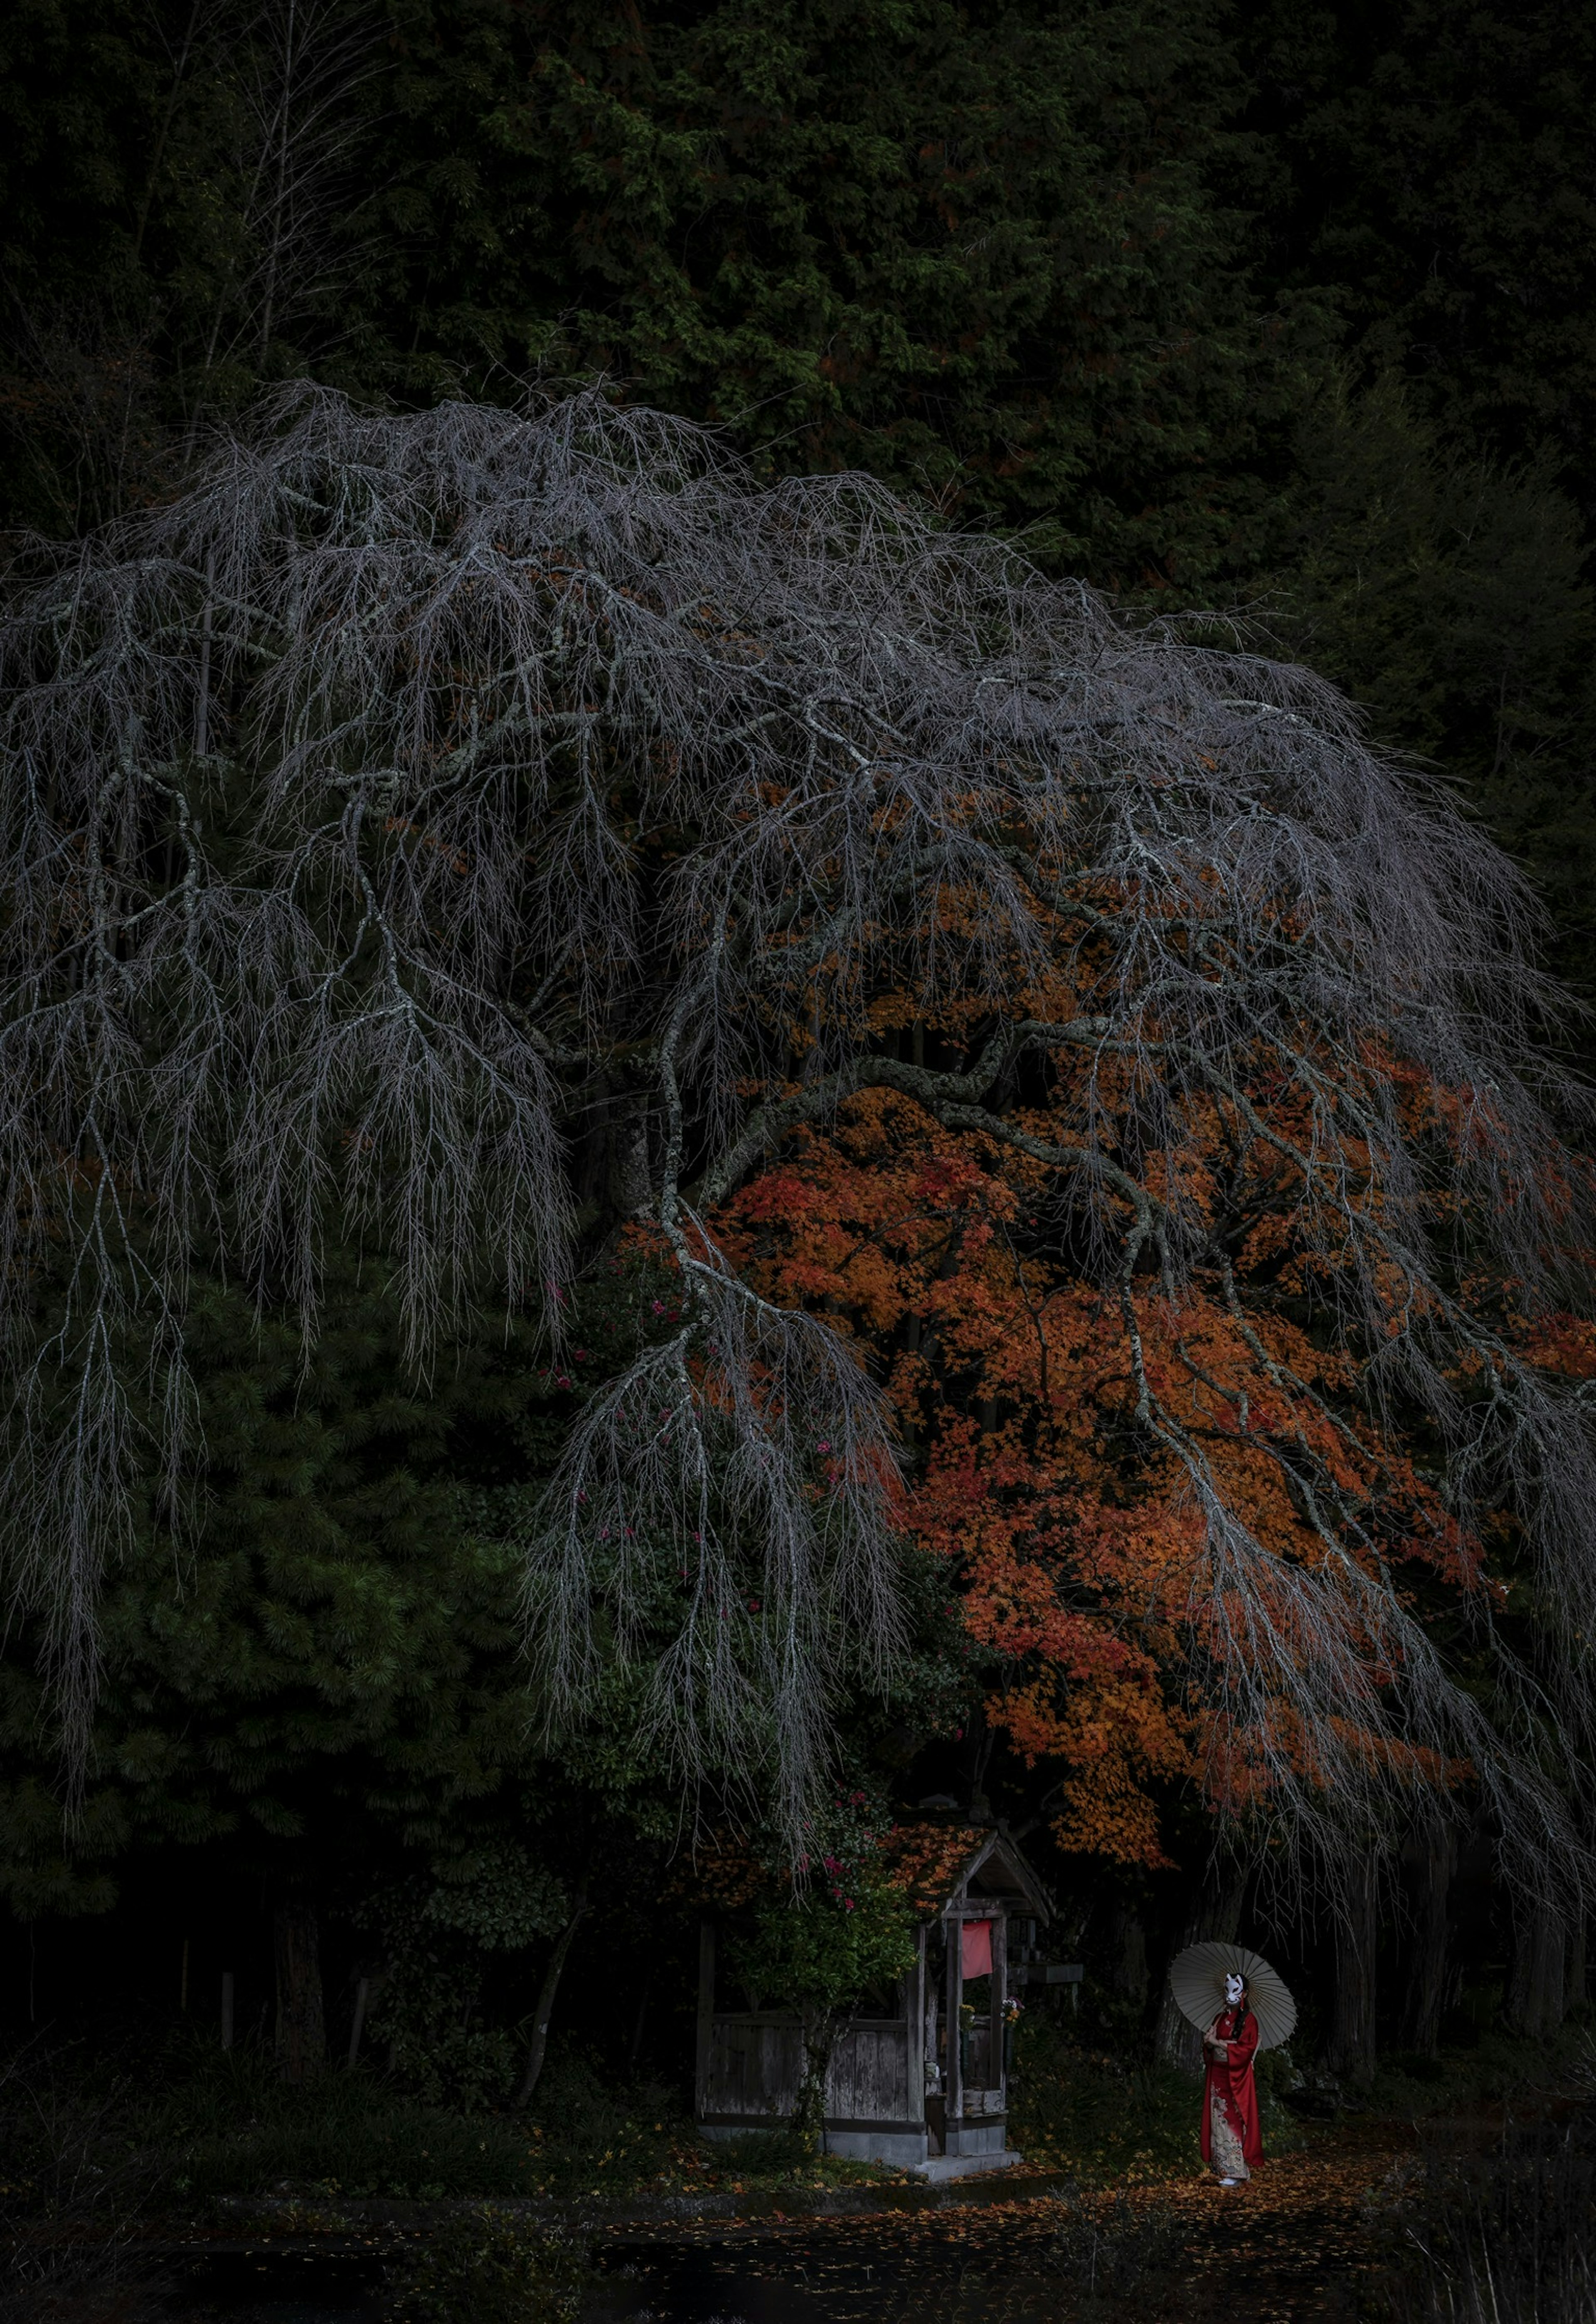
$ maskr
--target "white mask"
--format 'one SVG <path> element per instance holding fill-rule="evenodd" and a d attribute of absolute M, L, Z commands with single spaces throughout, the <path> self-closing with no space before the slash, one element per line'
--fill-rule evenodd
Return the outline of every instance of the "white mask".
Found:
<path fill-rule="evenodd" d="M 1225 1977 L 1225 1991 L 1228 2003 L 1233 2009 L 1241 2003 L 1244 1989 L 1243 1980 L 1239 1975 L 1230 1974 Z"/>

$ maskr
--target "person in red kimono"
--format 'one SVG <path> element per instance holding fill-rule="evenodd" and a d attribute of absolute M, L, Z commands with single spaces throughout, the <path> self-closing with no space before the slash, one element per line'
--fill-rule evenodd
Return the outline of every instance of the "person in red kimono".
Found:
<path fill-rule="evenodd" d="M 1225 1978 L 1226 2002 L 1204 2037 L 1207 2063 L 1200 2136 L 1201 2153 L 1223 2185 L 1234 2186 L 1250 2179 L 1252 2168 L 1263 2160 L 1254 2068 L 1259 2035 L 1257 2021 L 1248 2005 L 1246 1980 L 1234 1973 Z"/>

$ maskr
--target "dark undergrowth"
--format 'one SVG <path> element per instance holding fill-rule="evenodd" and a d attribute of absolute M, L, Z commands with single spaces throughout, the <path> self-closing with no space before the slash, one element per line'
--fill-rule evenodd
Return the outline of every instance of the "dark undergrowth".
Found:
<path fill-rule="evenodd" d="M 680 2093 L 658 2082 L 612 2082 L 577 2047 L 555 2045 L 533 2104 L 524 2114 L 453 2108 L 419 2100 L 374 2070 L 334 2068 L 300 2088 L 281 2081 L 269 2047 L 245 2043 L 227 2052 L 181 2030 L 150 2034 L 111 2052 L 101 2043 L 34 2048 L 13 2079 L 3 2131 L 14 2204 L 49 2212 L 61 2151 L 76 2139 L 86 2159 L 79 2171 L 137 2187 L 141 2209 L 164 2216 L 205 2216 L 227 2207 L 293 2207 L 306 2227 L 329 2221 L 341 2203 L 538 2200 L 579 2206 L 619 2197 L 820 2188 L 903 2175 L 811 2153 L 788 2133 L 712 2144 L 699 2138 Z"/>
<path fill-rule="evenodd" d="M 59 2124 L 69 2116 L 80 2126 L 100 2188 L 138 2187 L 140 2203 L 165 2213 L 202 2213 L 225 2202 L 294 2202 L 315 2210 L 351 2200 L 590 2202 L 617 2197 L 813 2189 L 901 2178 L 903 2173 L 813 2154 L 784 2131 L 714 2144 L 697 2136 L 682 2093 L 658 2082 L 611 2082 L 577 2046 L 555 2047 L 534 2103 L 524 2116 L 426 2104 L 374 2070 L 335 2068 L 302 2089 L 282 2083 L 268 2047 L 245 2043 L 226 2053 L 182 2029 L 143 2029 L 116 2052 L 99 2043 L 31 2050 L 1 2093 L 10 2200 L 50 2208 L 60 2175 Z M 1025 2024 L 1017 2059 L 1010 2136 L 1031 2165 L 1084 2186 L 1160 2182 L 1197 2170 L 1197 2091 L 1185 2079 L 1073 2041 L 1070 2027 L 1037 2017 Z M 1582 2035 L 1554 2050 L 1485 2042 L 1475 2052 L 1411 2072 L 1393 2060 L 1360 2105 L 1405 2117 L 1473 2110 L 1493 2098 L 1518 2107 L 1533 2087 L 1568 2088 Z M 1261 2073 L 1266 2149 L 1284 2154 L 1318 2135 L 1291 2109 L 1289 2059 L 1273 2057 Z"/>
<path fill-rule="evenodd" d="M 525 2198 L 636 2181 L 667 2171 L 686 2128 L 674 2096 L 647 2085 L 619 2090 L 606 2086 L 567 2054 L 552 2059 L 537 2107 L 526 2115 L 461 2111 L 420 2101 L 368 2070 L 334 2069 L 301 2088 L 283 2084 L 267 2051 L 200 2052 L 173 2057 L 158 2094 L 139 2109 L 137 2130 L 161 2156 L 161 2195 L 173 2205 L 287 2194 L 319 2200 L 383 2199 L 397 2201 Z"/>
<path fill-rule="evenodd" d="M 1071 2324 L 1096 2324 L 1135 2317 L 1141 2324 L 1172 2314 L 1192 2317 L 1197 2313 L 1185 2224 L 1170 2212 L 1131 2205 L 1123 2198 L 1109 2210 L 1069 2200 L 1039 2265 L 1039 2274 L 1069 2294 Z"/>
<path fill-rule="evenodd" d="M 1507 2125 L 1498 2143 L 1485 2152 L 1451 2152 L 1433 2142 L 1379 2216 L 1385 2260 L 1362 2305 L 1370 2324 L 1596 2324 L 1596 2109 L 1587 2103 L 1571 2116 Z"/>
<path fill-rule="evenodd" d="M 136 2141 L 128 2141 L 119 2089 L 71 2071 L 41 2043 L 29 2043 L 0 2066 L 0 2324 L 157 2324 L 166 2287 L 141 2247 L 140 2234 L 151 2198 L 154 2172 Z"/>
<path fill-rule="evenodd" d="M 1372 2086 L 1357 2101 L 1370 2111 L 1413 2118 L 1453 2112 L 1470 2112 L 1503 2105 L 1523 2113 L 1530 2100 L 1578 2089 L 1591 2080 L 1594 2055 L 1590 2004 L 1578 2004 L 1558 2034 L 1542 2041 L 1527 2041 L 1501 2028 L 1488 2000 L 1481 2006 L 1484 2024 L 1466 2046 L 1445 2046 L 1435 2058 L 1394 2050 L 1381 2054 Z"/>
<path fill-rule="evenodd" d="M 527 2222 L 526 2218 L 486 2204 L 475 2206 L 438 2227 L 417 2253 L 389 2269 L 381 2307 L 382 2324 L 574 2324 L 596 2281 L 589 2239 L 577 2228 Z"/>
<path fill-rule="evenodd" d="M 1018 2044 L 1010 2116 L 1010 2140 L 1024 2153 L 1028 2166 L 1063 2172 L 1082 2185 L 1145 2183 L 1183 2175 L 1198 2167 L 1199 2088 L 1182 2074 L 1072 2040 L 1069 2026 L 1038 2017 L 1026 2021 Z M 1266 2058 L 1259 2076 L 1266 2150 L 1279 2154 L 1300 2146 L 1314 2135 L 1284 2101 L 1280 2091 L 1289 2077 Z"/>

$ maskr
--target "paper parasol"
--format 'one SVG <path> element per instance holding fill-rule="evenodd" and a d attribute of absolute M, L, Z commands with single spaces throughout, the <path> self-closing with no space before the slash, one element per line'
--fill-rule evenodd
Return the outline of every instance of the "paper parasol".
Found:
<path fill-rule="evenodd" d="M 1279 2046 L 1289 2037 L 1297 2023 L 1296 2006 L 1289 1991 L 1276 1971 L 1260 1956 L 1239 1944 L 1209 1940 L 1187 1947 L 1171 1964 L 1169 1985 L 1182 2013 L 1205 2033 L 1226 2004 L 1225 1983 L 1227 1974 L 1239 1974 L 1247 1979 L 1249 2005 L 1258 2023 L 1260 2051 Z"/>

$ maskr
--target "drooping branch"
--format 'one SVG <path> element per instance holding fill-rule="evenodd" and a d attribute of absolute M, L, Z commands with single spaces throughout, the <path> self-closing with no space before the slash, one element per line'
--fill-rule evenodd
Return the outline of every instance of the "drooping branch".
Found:
<path fill-rule="evenodd" d="M 1556 1121 L 1582 1102 L 1536 1049 L 1549 996 L 1528 955 L 1535 911 L 1513 870 L 1437 796 L 1370 749 L 1349 706 L 1308 673 L 1120 617 L 995 542 L 942 532 L 858 477 L 759 486 L 703 431 L 587 393 L 519 414 L 458 404 L 398 420 L 299 387 L 216 450 L 188 494 L 24 576 L 0 632 L 8 905 L 0 926 L 0 1130 L 9 1197 L 0 1231 L 0 1334 L 11 1397 L 5 1499 L 15 1589 L 55 1609 L 62 1688 L 80 1746 L 92 1691 L 94 1579 L 126 1525 L 138 1463 L 181 1441 L 185 1285 L 199 1250 L 316 1322 L 322 1249 L 341 1237 L 379 1251 L 405 1304 L 416 1363 L 474 1306 L 511 1299 L 561 1324 L 557 1287 L 582 1260 L 572 1154 L 598 1121 L 624 1151 L 589 1238 L 647 1222 L 682 1277 L 683 1329 L 585 1409 L 528 1552 L 534 1651 L 552 1711 L 580 1716 L 610 1636 L 681 1767 L 760 1766 L 793 1816 L 825 1749 L 826 1704 L 856 1671 L 877 1682 L 894 1653 L 897 1486 L 885 1408 L 854 1351 L 824 1318 L 772 1303 L 732 1261 L 714 1214 L 765 1162 L 869 1093 L 894 1093 L 1048 1188 L 1046 1232 L 1115 1305 L 1139 1442 L 1188 1476 L 1227 1622 L 1192 1659 L 1220 1733 L 1299 1721 L 1300 1812 L 1335 1755 L 1328 1669 L 1371 1735 L 1393 1693 L 1354 1680 L 1394 1662 L 1414 1676 L 1414 1731 L 1479 1757 L 1489 1744 L 1402 1616 L 1366 1509 L 1329 1471 L 1408 1408 L 1435 1430 L 1459 1524 L 1511 1504 L 1570 1671 L 1595 1575 L 1596 1463 L 1586 1403 L 1527 1356 L 1496 1311 L 1549 1316 L 1581 1273 L 1590 1204 Z M 1278 1556 L 1160 1381 L 1169 1315 L 1266 1217 L 1354 1381 L 1333 1413 L 1270 1358 L 1244 1287 L 1230 1321 L 1264 1390 L 1304 1417 L 1272 1430 L 1267 1457 L 1322 1565 L 1280 1584 Z M 934 1029 L 929 1063 L 898 1053 L 908 1024 Z M 1339 1663 L 1319 1652 L 1337 1590 Z"/>

